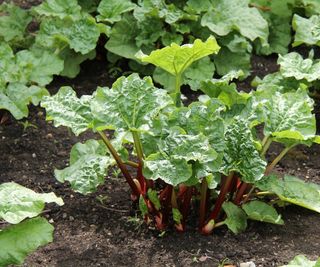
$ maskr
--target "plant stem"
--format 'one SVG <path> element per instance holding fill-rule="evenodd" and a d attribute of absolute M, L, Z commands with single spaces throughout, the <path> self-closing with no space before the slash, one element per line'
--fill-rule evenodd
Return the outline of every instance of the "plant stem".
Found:
<path fill-rule="evenodd" d="M 233 178 L 234 174 L 235 173 L 231 172 L 226 179 L 226 180 L 221 190 L 220 191 L 218 198 L 216 201 L 214 208 L 209 217 L 209 220 L 214 220 L 215 222 L 220 212 L 222 205 L 229 190 L 232 183 Z"/>
<path fill-rule="evenodd" d="M 181 74 L 179 73 L 180 74 L 176 74 L 175 87 L 175 105 L 178 107 L 182 106 L 181 105 L 181 93 L 180 89 L 181 85 Z"/>
<path fill-rule="evenodd" d="M 238 190 L 238 191 L 235 198 L 233 202 L 235 203 L 233 204 L 239 205 L 244 194 L 247 189 L 249 184 L 244 182 L 243 182 Z"/>
<path fill-rule="evenodd" d="M 272 161 L 266 169 L 265 174 L 265 176 L 269 175 L 270 173 L 276 165 L 286 154 L 292 147 L 294 147 L 294 145 L 292 146 L 290 146 L 283 149 L 279 155 Z"/>
<path fill-rule="evenodd" d="M 126 161 L 125 164 L 134 168 L 138 168 L 139 164 L 136 163 L 131 161 Z"/>
<path fill-rule="evenodd" d="M 265 155 L 270 146 L 272 142 L 272 138 L 271 138 L 268 136 L 267 136 L 263 139 L 262 144 L 262 150 L 260 155 L 262 156 L 266 156 Z"/>
<path fill-rule="evenodd" d="M 193 187 L 187 187 L 186 193 L 184 194 L 182 204 L 182 209 L 183 223 L 183 227 L 185 230 L 186 220 L 187 219 L 190 209 L 191 201 L 193 193 Z"/>
<path fill-rule="evenodd" d="M 206 213 L 207 211 L 207 193 L 208 187 L 206 178 L 203 178 L 201 186 L 200 195 L 200 206 L 199 211 L 200 209 L 199 216 L 199 229 L 202 229 L 203 225 L 204 227 Z"/>
<path fill-rule="evenodd" d="M 120 157 L 117 152 L 112 145 L 110 141 L 107 137 L 102 131 L 98 131 L 102 139 L 105 144 L 116 161 L 117 164 L 124 176 L 131 189 L 134 196 L 138 198 L 141 193 L 140 191 L 133 180 L 125 164 Z"/>

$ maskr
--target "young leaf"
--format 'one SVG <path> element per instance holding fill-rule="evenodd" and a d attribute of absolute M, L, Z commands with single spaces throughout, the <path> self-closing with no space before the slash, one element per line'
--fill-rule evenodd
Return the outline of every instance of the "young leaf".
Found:
<path fill-rule="evenodd" d="M 167 47 L 154 51 L 148 56 L 141 52 L 136 55 L 142 62 L 152 63 L 152 64 L 165 70 L 175 76 L 179 76 L 194 62 L 204 57 L 214 53 L 217 54 L 220 48 L 216 41 L 214 37 L 209 37 L 206 42 L 196 39 L 193 44 L 187 44 L 180 46 L 174 43 Z"/>
<path fill-rule="evenodd" d="M 54 228 L 46 219 L 38 217 L 38 218 L 29 219 L 17 225 L 10 226 L 1 231 L 0 232 L 0 266 L 7 266 L 12 264 L 17 265 L 21 265 L 28 254 L 34 251 L 39 247 L 47 244 L 53 241 L 53 232 Z"/>
<path fill-rule="evenodd" d="M 232 123 L 228 127 L 225 134 L 226 149 L 225 150 L 222 168 L 222 172 L 227 175 L 232 171 L 236 172 L 240 174 L 242 180 L 248 183 L 252 183 L 259 180 L 263 177 L 266 165 L 265 161 L 261 159 L 258 151 L 255 146 L 253 137 L 250 129 L 248 123 L 238 117 L 236 117 Z"/>
<path fill-rule="evenodd" d="M 157 210 L 160 210 L 161 206 L 160 200 L 159 200 L 157 191 L 155 190 L 151 190 L 153 189 L 149 188 L 147 193 L 148 197 L 153 204 Z"/>
<path fill-rule="evenodd" d="M 92 96 L 85 95 L 78 99 L 74 90 L 70 87 L 61 87 L 59 91 L 56 95 L 48 97 L 44 97 L 41 103 L 42 107 L 46 108 L 47 120 L 53 120 L 56 127 L 61 126 L 59 125 L 70 127 L 76 136 L 85 131 L 89 128 L 91 128 L 91 124 L 93 119 L 91 114 L 90 103 Z"/>
<path fill-rule="evenodd" d="M 181 225 L 181 221 L 183 218 L 183 216 L 179 210 L 180 209 L 174 208 L 172 208 L 172 213 L 174 222 L 179 225 L 180 223 Z"/>
<path fill-rule="evenodd" d="M 293 77 L 297 79 L 297 80 L 301 80 L 305 79 L 309 82 L 312 82 L 316 80 L 320 79 L 320 61 L 317 60 L 313 61 L 313 60 L 309 58 L 305 59 L 299 54 L 295 52 L 292 52 L 288 54 L 283 56 L 279 55 L 278 62 L 276 63 L 280 64 L 280 70 L 281 74 L 285 77 Z"/>
<path fill-rule="evenodd" d="M 61 19 L 63 19 L 66 17 L 70 17 L 73 19 L 77 19 L 81 17 L 81 8 L 78 4 L 77 0 L 70 0 L 66 1 L 62 0 L 46 0 L 39 5 L 34 8 L 35 12 L 41 15 L 48 17 L 57 17 Z"/>
<path fill-rule="evenodd" d="M 267 21 L 260 15 L 259 11 L 255 8 L 249 8 L 249 0 L 213 0 L 211 6 L 215 8 L 210 8 L 208 12 L 203 15 L 201 22 L 201 26 L 206 26 L 213 32 L 220 36 L 224 36 L 235 30 L 239 31 L 242 35 L 252 41 L 260 37 L 262 43 L 266 43 L 269 34 Z"/>
<path fill-rule="evenodd" d="M 284 222 L 281 218 L 281 217 L 273 207 L 261 201 L 252 201 L 243 205 L 242 204 L 242 209 L 245 211 L 249 218 L 250 219 L 265 222 L 276 224 L 280 224 L 280 225 L 284 224 Z"/>
<path fill-rule="evenodd" d="M 142 195 L 140 195 L 139 200 L 139 208 L 142 214 L 142 216 L 144 216 L 148 214 L 148 208 Z"/>
<path fill-rule="evenodd" d="M 70 182 L 72 189 L 85 195 L 90 193 L 95 192 L 98 186 L 104 183 L 107 173 L 107 169 L 115 163 L 115 162 L 111 157 L 107 155 L 106 147 L 101 143 L 95 140 L 87 140 L 85 144 L 78 143 L 72 148 L 70 158 L 70 166 L 62 170 L 55 170 L 55 175 L 56 179 L 60 182 L 64 182 L 66 181 Z"/>
<path fill-rule="evenodd" d="M 308 259 L 303 255 L 298 255 L 291 261 L 286 265 L 280 266 L 283 267 L 319 267 L 320 265 L 320 258 L 316 261 L 312 261 Z"/>
<path fill-rule="evenodd" d="M 148 77 L 141 79 L 138 74 L 133 74 L 127 77 L 120 77 L 113 85 L 111 89 L 107 88 L 98 88 L 91 104 L 92 112 L 95 118 L 94 128 L 98 130 L 113 129 L 129 131 L 141 131 L 146 125 L 150 124 L 153 118 L 165 107 L 172 103 L 171 99 L 164 90 L 158 89 L 154 86 L 150 77 Z"/>
<path fill-rule="evenodd" d="M 303 44 L 312 45 L 316 45 L 320 46 L 320 16 L 315 15 L 310 17 L 311 18 L 304 18 L 296 14 L 293 16 L 292 25 L 293 29 L 296 31 L 293 44 L 292 44 L 294 47 Z"/>
<path fill-rule="evenodd" d="M 63 199 L 59 198 L 53 193 L 37 193 L 31 190 L 13 182 L 5 183 L 0 185 L 0 217 L 6 221 L 12 224 L 16 224 L 27 218 L 31 218 L 39 215 L 42 211 L 44 209 L 45 203 L 50 203 L 54 202 L 59 205 L 63 205 Z"/>
<path fill-rule="evenodd" d="M 102 0 L 99 5 L 97 11 L 101 14 L 97 16 L 97 21 L 101 21 L 113 23 L 121 20 L 121 14 L 128 12 L 132 10 L 137 6 L 129 0 Z"/>
<path fill-rule="evenodd" d="M 245 230 L 247 226 L 247 217 L 244 211 L 236 205 L 231 202 L 224 202 L 222 206 L 223 210 L 225 211 L 227 215 L 227 220 L 226 218 L 224 222 L 233 233 L 237 234 Z"/>
<path fill-rule="evenodd" d="M 7 86 L 7 88 L 0 88 L 0 109 L 6 109 L 18 120 L 28 116 L 28 104 L 32 103 L 37 106 L 44 95 L 45 96 L 49 94 L 46 89 L 35 86 L 28 87 L 22 84 L 12 83 Z"/>
<path fill-rule="evenodd" d="M 320 186 L 316 184 L 312 183 L 307 183 L 300 179 L 292 176 L 285 176 L 282 180 L 274 175 L 265 177 L 261 180 L 256 182 L 255 185 L 261 190 L 265 191 L 269 191 L 276 194 L 281 200 L 315 211 L 320 213 Z"/>

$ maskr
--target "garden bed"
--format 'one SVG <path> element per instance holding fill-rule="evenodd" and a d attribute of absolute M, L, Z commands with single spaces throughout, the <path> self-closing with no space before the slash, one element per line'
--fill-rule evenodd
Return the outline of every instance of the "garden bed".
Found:
<path fill-rule="evenodd" d="M 106 179 L 106 184 L 98 189 L 97 193 L 85 196 L 72 192 L 68 185 L 61 184 L 54 179 L 53 168 L 64 168 L 68 162 L 70 149 L 76 142 L 87 139 L 88 135 L 82 135 L 78 138 L 64 128 L 55 128 L 51 123 L 45 122 L 44 109 L 32 108 L 28 121 L 38 128 L 30 127 L 24 130 L 19 122 L 12 120 L 6 125 L 0 126 L 0 182 L 14 181 L 38 192 L 46 192 L 53 191 L 64 199 L 65 205 L 61 207 L 49 206 L 44 215 L 55 225 L 54 243 L 40 249 L 28 257 L 24 266 L 136 266 L 188 266 L 192 265 L 209 266 L 216 266 L 224 260 L 235 264 L 252 260 L 258 266 L 278 266 L 287 262 L 298 254 L 304 254 L 313 260 L 318 256 L 320 249 L 320 229 L 316 226 L 320 224 L 320 216 L 313 212 L 291 205 L 281 211 L 286 225 L 280 226 L 250 221 L 248 228 L 244 233 L 235 235 L 223 227 L 216 230 L 209 236 L 204 236 L 197 232 L 197 222 L 191 218 L 186 233 L 180 234 L 171 229 L 160 237 L 158 231 L 147 228 L 136 212 L 136 208 L 131 206 L 129 189 L 121 175 L 117 178 L 112 172 Z M 305 180 L 320 183 L 320 145 L 314 145 L 310 148 L 298 147 L 287 155 L 276 170 L 280 173 L 284 172 L 305 178 Z M 104 62 L 86 63 L 81 73 L 76 80 L 56 79 L 51 86 L 51 93 L 56 92 L 59 86 L 68 84 L 73 86 L 79 94 L 89 94 L 99 85 L 111 85 Z M 248 89 L 251 78 L 255 75 L 263 76 L 277 69 L 274 57 L 265 58 L 253 57 L 253 75 L 246 81 L 239 83 L 240 88 Z M 192 101 L 198 95 L 186 90 L 185 95 Z M 269 154 L 270 158 L 278 148 L 273 146 Z"/>

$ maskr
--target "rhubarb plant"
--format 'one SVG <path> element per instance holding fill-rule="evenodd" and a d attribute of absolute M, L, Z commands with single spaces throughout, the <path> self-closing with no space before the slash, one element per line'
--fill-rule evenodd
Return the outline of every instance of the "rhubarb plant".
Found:
<path fill-rule="evenodd" d="M 78 98 L 72 88 L 63 86 L 56 95 L 43 97 L 42 106 L 46 108 L 47 120 L 53 120 L 55 125 L 69 127 L 76 135 L 89 130 L 99 134 L 100 140 L 89 140 L 84 143 L 78 143 L 72 148 L 69 167 L 55 171 L 56 178 L 62 182 L 68 181 L 74 190 L 83 194 L 95 192 L 99 186 L 103 184 L 110 168 L 116 166 L 120 169 L 131 190 L 131 199 L 139 203 L 140 210 L 146 222 L 162 230 L 172 223 L 178 231 L 185 231 L 190 213 L 196 213 L 199 218 L 199 231 L 205 234 L 211 233 L 215 228 L 225 225 L 235 233 L 245 230 L 248 220 L 256 220 L 276 224 L 285 223 L 276 209 L 276 199 L 320 212 L 319 184 L 306 183 L 293 176 L 277 177 L 273 170 L 284 156 L 298 144 L 310 145 L 314 143 L 320 143 L 320 139 L 316 134 L 315 118 L 312 112 L 314 103 L 303 86 L 297 90 L 260 90 L 249 93 L 238 92 L 231 80 L 241 73 L 233 72 L 220 79 L 210 79 L 199 82 L 201 90 L 207 94 L 188 106 L 184 105 L 176 95 L 172 98 L 169 91 L 156 88 L 150 77 L 140 78 L 138 74 L 132 74 L 127 77 L 121 77 L 113 84 L 112 88 L 100 87 L 91 95 L 85 95 Z M 218 49 L 214 39 L 210 38 L 206 42 L 196 41 L 194 45 L 179 46 L 175 45 L 156 51 L 149 56 L 141 55 L 142 59 L 164 69 L 177 77 L 186 71 L 193 61 Z M 283 150 L 269 161 L 266 156 L 273 141 L 282 144 Z M 257 130 L 257 125 L 263 130 L 261 140 Z M 201 46 L 201 53 L 194 52 L 197 46 Z M 182 80 L 178 77 L 177 88 Z"/>
<path fill-rule="evenodd" d="M 39 247 L 52 242 L 53 238 L 53 233 L 54 227 L 44 218 L 40 216 L 45 206 L 45 203 L 55 203 L 60 206 L 63 205 L 63 200 L 55 195 L 54 193 L 37 193 L 31 190 L 13 182 L 9 182 L 0 184 L 0 219 L 12 225 L 9 225 L 0 230 L 0 266 L 7 266 L 13 264 L 22 264 L 27 255 L 34 251 Z"/>

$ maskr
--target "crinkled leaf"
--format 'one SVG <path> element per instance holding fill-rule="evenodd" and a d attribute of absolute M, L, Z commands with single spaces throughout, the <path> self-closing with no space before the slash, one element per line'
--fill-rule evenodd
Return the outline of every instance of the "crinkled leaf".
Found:
<path fill-rule="evenodd" d="M 43 210 L 45 206 L 45 203 L 50 203 L 54 202 L 59 205 L 63 205 L 63 200 L 59 198 L 53 193 L 37 193 L 14 182 L 10 182 L 8 183 L 4 183 L 0 185 L 0 217 L 9 223 L 16 224 L 27 218 L 31 218 L 39 215 Z"/>
<path fill-rule="evenodd" d="M 6 42 L 16 41 L 21 42 L 25 41 L 24 36 L 27 26 L 31 22 L 32 18 L 28 11 L 24 10 L 17 6 L 13 4 L 5 4 L 0 5 L 0 12 L 2 13 L 0 17 L 0 40 L 2 39 Z"/>
<path fill-rule="evenodd" d="M 161 204 L 159 198 L 158 199 L 158 194 L 156 190 L 151 190 L 153 189 L 149 188 L 147 193 L 148 197 L 158 211 L 161 207 Z"/>
<path fill-rule="evenodd" d="M 248 123 L 238 117 L 237 117 L 232 124 L 229 125 L 226 131 L 225 136 L 226 148 L 225 150 L 222 168 L 222 172 L 227 175 L 232 171 L 236 172 L 240 174 L 242 180 L 248 183 L 252 183 L 259 180 L 263 177 L 266 165 L 266 161 L 262 160 L 257 149 L 256 149 L 253 137 L 250 129 Z"/>
<path fill-rule="evenodd" d="M 295 256 L 295 258 L 286 265 L 280 266 L 283 267 L 319 267 L 320 265 L 320 258 L 316 261 L 312 261 L 308 259 L 303 255 L 297 255 L 299 256 Z"/>
<path fill-rule="evenodd" d="M 70 127 L 74 134 L 78 135 L 83 132 L 90 128 L 93 120 L 90 107 L 92 96 L 85 95 L 80 98 L 77 97 L 75 91 L 70 87 L 62 87 L 57 94 L 53 96 L 44 97 L 41 103 L 42 107 L 46 108 L 47 120 L 54 120 L 55 127 L 62 126 Z"/>
<path fill-rule="evenodd" d="M 307 183 L 300 179 L 292 176 L 285 176 L 282 180 L 274 175 L 265 177 L 261 180 L 256 182 L 255 184 L 260 190 L 267 191 L 274 193 L 282 200 L 320 213 L 320 186 L 316 184 L 312 183 Z"/>
<path fill-rule="evenodd" d="M 179 209 L 176 208 L 172 208 L 172 213 L 174 222 L 177 224 L 181 224 L 181 220 L 183 219 L 183 216 L 179 210 Z"/>
<path fill-rule="evenodd" d="M 97 16 L 97 20 L 100 21 L 104 21 L 112 23 L 116 22 L 121 20 L 121 14 L 128 12 L 132 10 L 137 6 L 129 0 L 102 0 L 99 5 L 97 11 L 101 14 Z"/>
<path fill-rule="evenodd" d="M 139 32 L 138 26 L 132 15 L 124 15 L 122 20 L 116 23 L 112 28 L 111 32 L 110 37 L 105 46 L 107 50 L 119 56 L 131 59 L 136 59 L 135 55 L 140 50 L 136 43 L 135 39 Z"/>
<path fill-rule="evenodd" d="M 307 140 L 314 137 L 316 132 L 316 124 L 314 115 L 312 114 L 313 106 L 313 102 L 309 97 L 305 90 L 300 89 L 299 91 L 285 93 L 283 94 L 276 92 L 271 96 L 261 102 L 265 119 L 264 134 L 267 136 L 271 135 L 276 138 L 285 138 L 300 141 Z"/>
<path fill-rule="evenodd" d="M 143 216 L 147 215 L 148 213 L 148 208 L 142 195 L 140 195 L 139 200 L 139 208 Z"/>
<path fill-rule="evenodd" d="M 242 92 L 238 92 L 235 83 L 230 83 L 233 79 L 237 78 L 244 73 L 241 71 L 232 71 L 219 79 L 205 80 L 201 82 L 201 87 L 200 89 L 210 97 L 219 99 L 223 103 L 230 108 L 232 106 L 236 104 L 245 104 L 249 98 L 249 94 Z"/>
<path fill-rule="evenodd" d="M 269 31 L 268 30 L 268 24 L 266 20 L 260 15 L 259 11 L 255 8 L 249 8 L 249 0 L 213 0 L 213 8 L 208 11 L 202 18 L 201 22 L 202 26 L 206 26 L 213 32 L 220 36 L 224 36 L 235 30 L 241 33 L 245 37 L 252 41 L 258 38 L 261 38 L 262 43 L 266 43 L 267 41 Z"/>
<path fill-rule="evenodd" d="M 313 61 L 313 60 L 309 58 L 305 59 L 299 54 L 295 52 L 292 52 L 288 54 L 283 56 L 279 55 L 278 62 L 276 63 L 280 64 L 280 70 L 281 74 L 285 77 L 293 77 L 297 79 L 297 80 L 301 80 L 305 79 L 309 82 L 311 82 L 320 79 L 320 61 L 317 60 Z"/>
<path fill-rule="evenodd" d="M 160 140 L 157 145 L 160 152 L 151 155 L 145 160 L 144 173 L 147 178 L 154 179 L 160 178 L 167 183 L 175 186 L 190 179 L 192 174 L 192 161 L 195 161 L 206 166 L 202 168 L 216 170 L 215 162 L 214 162 L 218 155 L 216 151 L 211 147 L 207 138 L 203 134 L 195 135 L 189 135 L 177 133 L 173 131 L 164 140 Z"/>
<path fill-rule="evenodd" d="M 111 89 L 107 88 L 98 88 L 91 104 L 91 108 L 96 120 L 94 127 L 99 130 L 108 129 L 141 130 L 143 126 L 150 124 L 152 119 L 166 106 L 172 103 L 170 96 L 164 90 L 158 89 L 154 86 L 150 77 L 148 77 L 141 79 L 138 74 L 133 74 L 127 77 L 120 77 L 113 85 Z"/>
<path fill-rule="evenodd" d="M 67 0 L 69 1 L 61 0 L 47 0 L 43 2 L 40 5 L 35 7 L 34 10 L 40 15 L 42 15 L 48 17 L 52 16 L 53 17 L 58 17 L 62 19 L 69 16 L 74 19 L 77 19 L 81 17 L 81 8 L 78 4 L 77 0 Z"/>
<path fill-rule="evenodd" d="M 153 51 L 149 56 L 142 53 L 142 52 L 136 55 L 142 62 L 146 62 L 154 64 L 154 65 L 163 69 L 175 76 L 181 74 L 194 62 L 204 57 L 214 53 L 218 52 L 220 48 L 217 43 L 214 37 L 209 37 L 206 42 L 196 39 L 193 44 L 187 44 L 180 46 L 174 43 L 167 47 L 157 50 Z"/>
<path fill-rule="evenodd" d="M 243 205 L 242 204 L 242 209 L 245 211 L 249 218 L 250 219 L 265 222 L 276 224 L 280 224 L 280 225 L 284 224 L 284 222 L 281 218 L 281 217 L 273 207 L 261 201 L 252 201 Z"/>
<path fill-rule="evenodd" d="M 18 120 L 28 116 L 28 104 L 32 103 L 37 106 L 44 95 L 45 96 L 49 94 L 46 89 L 35 86 L 28 87 L 22 84 L 13 83 L 8 85 L 1 93 L 0 89 L 0 109 L 6 109 Z"/>
<path fill-rule="evenodd" d="M 72 20 L 71 18 L 67 17 L 63 19 L 59 19 L 57 18 L 44 20 L 41 24 L 39 33 L 36 37 L 36 43 L 44 47 L 52 48 L 56 48 L 63 49 L 67 44 L 72 49 L 77 52 L 79 52 L 84 55 L 95 49 L 97 42 L 99 38 L 101 29 L 92 17 L 88 16 L 82 18 L 78 20 Z"/>
<path fill-rule="evenodd" d="M 247 226 L 247 217 L 245 212 L 240 208 L 236 205 L 231 202 L 224 202 L 222 206 L 223 209 L 227 215 L 227 220 L 226 218 L 224 222 L 233 233 L 237 234 L 245 230 Z"/>
<path fill-rule="evenodd" d="M 311 18 L 304 18 L 296 14 L 294 14 L 292 22 L 292 26 L 295 31 L 294 41 L 292 45 L 294 46 L 298 46 L 302 44 L 312 45 L 316 45 L 320 46 L 320 16 L 315 15 L 310 17 Z"/>
<path fill-rule="evenodd" d="M 39 247 L 47 244 L 53 241 L 53 233 L 54 227 L 44 218 L 37 218 L 29 219 L 17 225 L 10 226 L 1 231 L 0 232 L 0 266 L 7 266 L 13 264 L 18 265 L 22 264 L 24 260 L 28 254 L 34 251 Z"/>
<path fill-rule="evenodd" d="M 85 195 L 90 193 L 95 192 L 98 186 L 104 183 L 108 168 L 114 164 L 114 160 L 107 154 L 105 146 L 101 143 L 95 140 L 89 140 L 83 144 L 77 143 L 72 149 L 70 159 L 70 166 L 62 170 L 55 170 L 55 176 L 58 181 L 63 182 L 67 181 L 70 182 L 72 189 Z"/>

